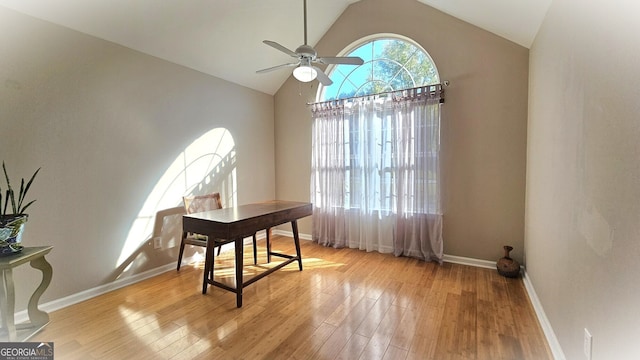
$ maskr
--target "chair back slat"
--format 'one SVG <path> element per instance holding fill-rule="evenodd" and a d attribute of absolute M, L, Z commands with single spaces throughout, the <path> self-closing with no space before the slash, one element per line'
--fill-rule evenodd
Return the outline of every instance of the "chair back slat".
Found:
<path fill-rule="evenodd" d="M 183 197 L 185 212 L 188 214 L 218 209 L 222 208 L 222 202 L 221 204 L 220 194 L 217 192 L 211 194 L 192 196 L 187 196 Z"/>

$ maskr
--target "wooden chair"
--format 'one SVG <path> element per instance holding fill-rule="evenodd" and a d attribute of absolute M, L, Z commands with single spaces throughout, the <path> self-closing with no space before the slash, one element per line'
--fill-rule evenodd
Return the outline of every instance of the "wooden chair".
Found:
<path fill-rule="evenodd" d="M 183 197 L 185 212 L 188 214 L 213 210 L 222 208 L 220 194 L 216 192 L 211 194 Z M 199 234 L 183 234 L 177 264 L 177 269 L 179 272 L 185 245 L 201 246 L 206 248 L 208 239 L 207 236 Z M 253 234 L 253 242 L 254 264 L 257 264 L 257 245 L 256 234 Z M 218 256 L 220 253 L 222 244 L 216 245 L 214 239 L 214 246 L 218 248 Z"/>

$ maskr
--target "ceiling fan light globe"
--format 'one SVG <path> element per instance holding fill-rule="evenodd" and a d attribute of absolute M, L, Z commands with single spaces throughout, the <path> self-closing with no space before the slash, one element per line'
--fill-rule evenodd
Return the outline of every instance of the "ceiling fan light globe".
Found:
<path fill-rule="evenodd" d="M 296 67 L 293 71 L 293 76 L 298 80 L 302 82 L 309 82 L 314 80 L 317 76 L 317 72 L 313 67 L 304 65 L 303 65 Z"/>

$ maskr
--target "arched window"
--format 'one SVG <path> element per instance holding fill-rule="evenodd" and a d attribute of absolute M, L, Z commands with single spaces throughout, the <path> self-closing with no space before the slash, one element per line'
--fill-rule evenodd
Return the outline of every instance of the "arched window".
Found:
<path fill-rule="evenodd" d="M 359 56 L 364 60 L 364 64 L 359 66 L 347 65 L 337 65 L 327 68 L 327 73 L 333 82 L 331 86 L 320 88 L 318 101 L 324 101 L 376 94 L 386 92 L 411 88 L 440 83 L 440 79 L 436 66 L 428 53 L 417 44 L 408 39 L 389 36 L 383 36 L 365 41 L 348 50 L 344 56 Z"/>
<path fill-rule="evenodd" d="M 430 56 L 418 45 L 410 40 L 392 36 L 380 36 L 363 40 L 342 55 L 362 57 L 364 65 L 338 65 L 327 68 L 326 72 L 333 82 L 330 86 L 318 88 L 318 102 L 312 105 L 312 120 L 311 198 L 314 205 L 313 216 L 313 239 L 323 245 L 335 247 L 352 247 L 415 257 L 442 262 L 443 252 L 439 164 L 440 138 L 440 107 L 445 99 L 437 69 Z"/>

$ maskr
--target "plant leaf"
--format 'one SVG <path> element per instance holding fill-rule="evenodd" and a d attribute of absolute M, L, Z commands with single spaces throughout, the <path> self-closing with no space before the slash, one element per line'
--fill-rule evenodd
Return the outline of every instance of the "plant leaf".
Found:
<path fill-rule="evenodd" d="M 19 196 L 18 200 L 18 204 L 17 208 L 20 209 L 22 203 L 25 195 L 24 186 L 24 178 L 22 178 L 21 181 Z"/>
<path fill-rule="evenodd" d="M 6 190 L 5 203 L 3 211 L 3 215 L 7 215 L 6 214 L 7 207 L 9 203 L 10 190 Z"/>
<path fill-rule="evenodd" d="M 5 177 L 7 183 L 8 189 L 11 189 L 10 181 L 7 173 L 6 166 L 3 160 L 3 169 Z"/>
<path fill-rule="evenodd" d="M 4 214 L 6 214 L 6 209 L 9 202 L 9 199 L 11 199 L 12 207 L 14 215 L 16 213 L 16 209 L 14 195 L 10 182 L 6 168 L 5 162 L 3 160 L 3 170 L 7 184 L 8 188 L 6 194 L 5 205 L 4 210 Z"/>
<path fill-rule="evenodd" d="M 11 189 L 9 189 L 9 196 L 10 196 L 13 213 L 13 214 L 17 214 L 16 204 L 15 202 L 14 191 Z"/>
<path fill-rule="evenodd" d="M 23 214 L 24 214 L 24 210 L 25 212 L 27 208 L 37 200 L 33 200 L 27 204 L 22 208 L 20 213 Z"/>
<path fill-rule="evenodd" d="M 28 182 L 25 188 L 24 189 L 24 193 L 22 194 L 22 198 L 20 201 L 20 206 L 22 203 L 22 201 L 26 195 L 31 186 L 32 183 L 37 175 L 41 169 L 42 168 L 38 168 L 34 173 Z M 31 204 L 33 201 L 19 211 L 21 212 L 19 213 L 23 213 L 27 206 Z"/>

